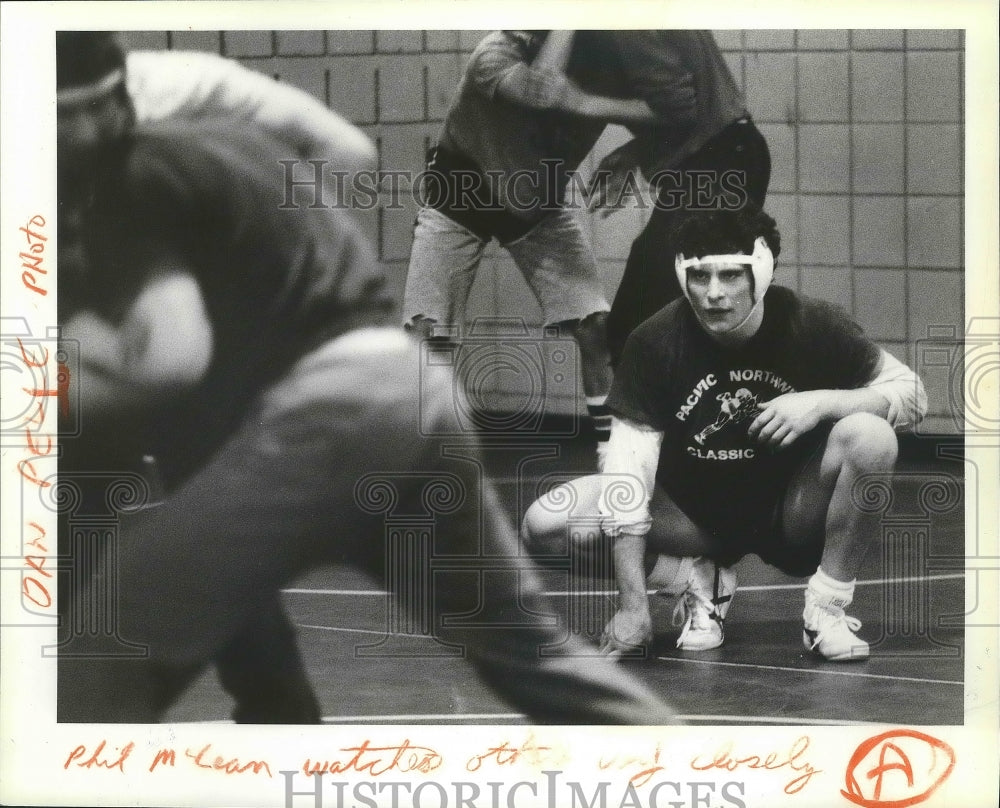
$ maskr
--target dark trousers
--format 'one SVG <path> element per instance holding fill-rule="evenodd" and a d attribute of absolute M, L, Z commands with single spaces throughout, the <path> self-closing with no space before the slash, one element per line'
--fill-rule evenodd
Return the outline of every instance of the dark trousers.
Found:
<path fill-rule="evenodd" d="M 87 645 L 97 644 L 87 634 L 102 634 L 104 641 L 98 653 L 135 655 L 137 648 L 126 636 L 124 645 L 114 637 L 120 612 L 115 595 L 99 604 L 109 581 L 114 579 L 123 541 L 129 543 L 147 532 L 147 522 L 155 526 L 163 493 L 159 473 L 139 461 L 145 447 L 130 440 L 143 432 L 140 422 L 117 418 L 112 425 L 92 421 L 83 434 L 65 442 L 59 469 L 59 485 L 69 506 L 59 512 L 59 557 L 70 561 L 59 570 L 60 653 L 64 658 L 82 653 Z M 321 721 L 320 709 L 307 676 L 297 644 L 296 633 L 277 592 L 263 596 L 258 604 L 246 608 L 241 631 L 221 649 L 214 661 L 220 683 L 234 701 L 233 719 L 240 723 L 312 724 Z M 67 701 L 75 688 L 68 686 L 59 690 L 58 715 L 61 721 L 81 708 Z M 97 524 L 105 530 L 91 529 Z"/>
<path fill-rule="evenodd" d="M 669 236 L 671 230 L 682 216 L 708 199 L 720 200 L 722 204 L 733 204 L 740 198 L 763 207 L 770 178 L 771 162 L 767 143 L 751 120 L 747 118 L 731 124 L 683 162 L 659 185 L 656 204 L 644 229 L 633 242 L 622 279 L 609 313 L 607 324 L 612 363 L 616 364 L 628 335 L 642 322 L 682 294 L 674 270 L 674 255 Z M 692 194 L 691 172 L 702 172 L 705 183 L 699 194 Z M 721 196 L 720 184 L 730 190 Z M 725 172 L 741 172 L 724 179 Z"/>
<path fill-rule="evenodd" d="M 483 475 L 475 437 L 462 427 L 450 370 L 421 360 L 418 347 L 393 330 L 382 329 L 337 340 L 303 359 L 285 379 L 263 395 L 244 425 L 192 479 L 122 532 L 116 562 L 118 622 L 121 638 L 148 648 L 146 656 L 129 658 L 86 653 L 86 637 L 79 638 L 74 655 L 59 659 L 59 721 L 156 722 L 202 669 L 215 662 L 224 685 L 236 696 L 238 721 L 314 721 L 315 709 L 290 626 L 278 602 L 280 588 L 306 570 L 327 563 L 348 563 L 408 595 L 406 605 L 440 642 L 462 648 L 486 682 L 536 721 L 563 723 L 662 724 L 674 721 L 667 706 L 625 671 L 561 629 L 539 600 L 540 582 Z M 87 609 L 86 587 L 71 608 Z M 390 529 L 413 521 L 433 528 Z"/>

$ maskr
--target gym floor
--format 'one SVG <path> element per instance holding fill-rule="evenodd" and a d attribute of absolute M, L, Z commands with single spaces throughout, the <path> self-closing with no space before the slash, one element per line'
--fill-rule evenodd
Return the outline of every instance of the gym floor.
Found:
<path fill-rule="evenodd" d="M 859 634 L 873 646 L 870 660 L 848 663 L 829 663 L 805 651 L 800 640 L 804 579 L 789 578 L 750 555 L 737 565 L 740 586 L 726 621 L 726 642 L 720 649 L 696 654 L 674 648 L 679 629 L 671 623 L 675 599 L 651 594 L 656 637 L 644 657 L 620 663 L 665 696 L 685 723 L 717 725 L 901 723 L 911 725 L 963 724 L 965 583 L 961 560 L 964 555 L 962 460 L 935 457 L 934 448 L 915 442 L 904 446 L 890 496 L 883 501 L 883 552 L 871 552 L 849 613 L 863 621 Z M 323 567 L 294 582 L 283 594 L 328 724 L 519 724 L 526 719 L 478 680 L 470 665 L 427 638 L 411 636 L 377 582 L 346 568 Z M 485 452 L 489 469 L 510 515 L 520 514 L 552 475 L 571 476 L 593 470 L 591 437 L 585 434 L 574 438 L 524 443 L 520 456 L 507 442 L 503 451 Z M 595 637 L 614 610 L 613 583 L 605 578 L 584 577 L 565 568 L 543 569 L 547 602 L 571 630 Z M 164 718 L 168 721 L 228 721 L 232 704 L 209 669 Z"/>

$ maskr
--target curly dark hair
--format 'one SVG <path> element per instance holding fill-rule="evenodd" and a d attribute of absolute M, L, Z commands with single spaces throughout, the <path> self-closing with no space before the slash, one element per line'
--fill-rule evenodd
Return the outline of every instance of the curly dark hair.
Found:
<path fill-rule="evenodd" d="M 677 222 L 670 232 L 669 238 L 675 252 L 688 257 L 702 257 L 706 255 L 733 253 L 752 254 L 754 247 L 754 241 L 762 236 L 776 259 L 780 253 L 781 241 L 775 220 L 761 209 L 753 205 L 747 205 L 738 210 L 725 209 L 690 212 Z"/>
<path fill-rule="evenodd" d="M 100 80 L 117 69 L 125 69 L 125 57 L 124 52 L 114 33 L 106 31 L 56 31 L 56 56 L 57 88 L 63 88 L 84 86 Z"/>

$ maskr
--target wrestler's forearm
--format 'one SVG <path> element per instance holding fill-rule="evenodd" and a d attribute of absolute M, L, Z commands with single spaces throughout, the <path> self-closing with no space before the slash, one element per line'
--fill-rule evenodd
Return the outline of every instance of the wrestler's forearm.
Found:
<path fill-rule="evenodd" d="M 629 611 L 640 611 L 648 609 L 648 602 L 646 596 L 644 562 L 646 539 L 644 535 L 622 533 L 615 539 L 614 552 L 616 580 L 619 591 L 621 609 Z"/>
<path fill-rule="evenodd" d="M 866 387 L 852 390 L 833 390 L 821 391 L 825 394 L 821 397 L 825 404 L 825 420 L 839 420 L 855 413 L 867 413 L 886 418 L 889 412 L 889 401 L 875 388 Z"/>
<path fill-rule="evenodd" d="M 575 30 L 551 30 L 548 34 L 532 64 L 535 68 L 560 72 L 564 72 L 570 58 Z"/>
<path fill-rule="evenodd" d="M 640 99 L 622 99 L 585 94 L 581 94 L 571 103 L 567 103 L 565 111 L 571 112 L 584 117 L 625 125 L 652 123 L 656 121 L 656 115 L 645 101 Z"/>

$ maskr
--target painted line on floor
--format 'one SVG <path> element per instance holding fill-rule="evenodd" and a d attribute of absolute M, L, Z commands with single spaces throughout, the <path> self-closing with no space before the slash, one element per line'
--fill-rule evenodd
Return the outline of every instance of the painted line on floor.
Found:
<path fill-rule="evenodd" d="M 761 670 L 790 672 L 794 673 L 851 677 L 934 684 L 965 686 L 963 681 L 946 680 L 845 671 L 820 669 L 806 669 L 783 666 L 762 665 L 758 664 L 687 659 L 678 657 L 658 656 L 656 660 L 689 664 L 712 665 L 723 667 L 752 668 Z"/>
<path fill-rule="evenodd" d="M 964 682 L 960 681 L 857 672 L 853 671 L 802 668 L 709 660 L 699 660 L 668 656 L 656 656 L 660 661 L 728 667 L 749 668 L 772 671 L 780 671 L 804 674 L 843 676 L 857 678 L 864 678 L 921 683 L 963 686 Z M 413 637 L 426 639 L 429 635 L 340 627 L 325 626 L 310 624 L 295 624 L 297 628 L 318 630 L 339 633 L 372 635 L 382 637 Z"/>
<path fill-rule="evenodd" d="M 381 590 L 352 590 L 309 588 L 287 588 L 280 590 L 284 593 L 289 594 L 324 595 L 353 596 L 376 596 L 383 597 L 392 593 Z"/>
<path fill-rule="evenodd" d="M 310 629 L 342 633 L 352 633 L 382 636 L 394 636 L 427 638 L 430 635 L 416 635 L 375 630 L 346 628 L 347 627 L 336 627 L 306 624 L 295 624 L 296 628 Z"/>
<path fill-rule="evenodd" d="M 965 579 L 966 575 L 961 573 L 927 576 L 915 576 L 899 578 L 883 579 L 857 580 L 856 586 L 871 586 L 907 583 Z M 807 583 L 796 583 L 794 584 L 742 585 L 738 586 L 737 592 L 767 592 L 785 590 L 805 590 Z M 544 591 L 540 594 L 547 596 L 598 596 L 617 595 L 617 589 L 601 590 Z M 646 593 L 650 595 L 657 594 L 658 590 L 650 589 Z"/>
<path fill-rule="evenodd" d="M 425 721 L 452 723 L 463 721 L 519 721 L 529 723 L 527 715 L 519 713 L 450 713 L 444 714 L 355 715 L 335 716 L 323 716 L 320 721 L 325 724 L 404 724 Z M 833 719 L 797 718 L 781 716 L 723 715 L 709 714 L 676 714 L 678 721 L 702 723 L 706 725 L 732 724 L 745 725 L 844 726 L 890 726 L 882 722 L 871 722 Z M 188 724 L 204 724 L 208 725 L 235 724 L 231 718 L 216 720 L 177 722 Z"/>
<path fill-rule="evenodd" d="M 924 576 L 914 576 L 898 578 L 860 580 L 856 581 L 856 586 L 871 586 L 891 584 L 964 579 L 966 577 L 965 573 L 951 573 L 947 574 Z M 752 591 L 770 591 L 786 589 L 805 589 L 807 584 L 774 584 L 776 585 L 739 586 L 737 591 L 743 592 Z"/>
<path fill-rule="evenodd" d="M 797 718 L 785 716 L 722 715 L 677 715 L 678 720 L 689 721 L 701 721 L 713 724 L 740 724 L 793 725 L 870 726 L 882 725 L 883 722 L 874 722 L 847 720 L 808 718 Z"/>
<path fill-rule="evenodd" d="M 281 591 L 288 594 L 346 596 L 357 597 L 384 597 L 389 595 L 389 591 L 379 590 L 351 590 L 312 588 L 288 588 Z M 858 580 L 855 586 L 873 586 L 880 585 L 965 579 L 965 573 L 946 574 L 926 576 L 914 576 L 899 578 Z M 603 590 L 544 590 L 540 594 L 547 597 L 564 596 L 600 596 L 617 595 L 617 589 L 607 589 Z M 806 583 L 791 584 L 750 585 L 737 587 L 739 592 L 766 592 L 784 590 L 805 590 Z M 650 589 L 646 594 L 655 594 L 657 590 Z"/>
<path fill-rule="evenodd" d="M 323 723 L 349 724 L 354 723 L 363 724 L 408 723 L 430 721 L 442 723 L 460 721 L 481 721 L 486 722 L 499 720 L 528 721 L 528 716 L 520 713 L 450 713 L 444 714 L 355 715 L 331 716 L 322 716 Z M 796 718 L 784 716 L 727 715 L 715 714 L 676 714 L 677 721 L 690 722 L 701 722 L 707 724 L 745 724 L 812 726 L 879 726 L 885 722 L 873 722 L 849 720 L 806 718 Z"/>
<path fill-rule="evenodd" d="M 324 723 L 348 724 L 353 723 L 377 724 L 394 723 L 408 723 L 429 721 L 438 722 L 452 722 L 462 720 L 488 721 L 503 720 L 510 720 L 527 721 L 527 716 L 519 713 L 499 713 L 495 714 L 481 713 L 449 713 L 447 714 L 411 714 L 389 715 L 365 715 L 323 716 L 320 720 Z"/>

